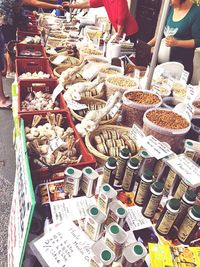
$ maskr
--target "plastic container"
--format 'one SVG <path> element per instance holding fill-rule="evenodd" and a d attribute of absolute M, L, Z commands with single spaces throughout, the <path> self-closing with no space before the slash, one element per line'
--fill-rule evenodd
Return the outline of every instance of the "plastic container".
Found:
<path fill-rule="evenodd" d="M 98 38 L 102 37 L 103 33 L 101 28 L 96 26 L 86 26 L 85 28 L 85 32 L 89 37 L 91 40 L 94 40 L 94 38 Z"/>
<path fill-rule="evenodd" d="M 129 90 L 124 93 L 122 99 L 123 103 L 122 108 L 122 124 L 128 127 L 132 127 L 133 123 L 135 123 L 141 126 L 143 125 L 143 118 L 144 114 L 148 109 L 153 108 L 160 107 L 162 103 L 162 98 L 158 95 L 154 93 L 147 90 L 137 90 L 133 91 Z M 145 97 L 145 95 L 148 101 L 150 96 L 151 96 L 155 98 L 155 101 L 157 98 L 157 103 L 153 104 L 142 104 L 138 102 L 131 100 L 126 97 L 130 92 L 133 96 L 139 93 Z"/>
<path fill-rule="evenodd" d="M 164 69 L 164 75 L 168 77 L 171 76 L 176 79 L 180 80 L 182 73 L 184 70 L 184 65 L 178 62 L 172 61 L 170 62 L 163 63 L 158 66 L 160 69 L 160 67 Z"/>
<path fill-rule="evenodd" d="M 45 73 L 45 74 L 49 74 L 51 78 L 55 78 L 52 71 L 50 64 L 48 59 L 42 58 L 44 59 L 17 59 L 16 62 L 16 70 L 17 78 L 24 73 L 30 72 L 32 74 L 35 72 L 39 72 L 41 71 Z M 42 81 L 46 79 L 41 79 Z"/>
<path fill-rule="evenodd" d="M 173 97 L 164 97 L 162 102 L 162 106 L 165 108 L 172 110 L 176 105 L 180 103 L 181 102 L 177 100 Z"/>
<path fill-rule="evenodd" d="M 183 148 L 183 144 L 185 136 L 190 129 L 192 123 L 188 122 L 186 123 L 188 124 L 185 128 L 181 129 L 173 129 L 159 126 L 154 122 L 150 121 L 147 117 L 148 114 L 152 111 L 166 111 L 172 113 L 173 113 L 179 116 L 186 121 L 186 119 L 175 112 L 167 109 L 161 108 L 152 108 L 154 109 L 147 110 L 144 115 L 143 120 L 144 124 L 143 125 L 143 130 L 146 135 L 152 135 L 156 138 L 162 142 L 166 142 L 170 145 L 172 150 L 177 153 L 182 152 Z M 160 120 L 159 116 L 157 120 Z M 172 115 L 172 121 L 173 119 L 173 114 Z"/>
<path fill-rule="evenodd" d="M 108 77 L 105 82 L 106 88 L 105 86 L 106 96 L 108 98 L 116 92 L 121 92 L 121 94 L 128 90 L 134 90 L 138 89 L 138 82 L 134 79 L 129 77 L 123 76 L 119 76 L 115 77 L 111 76 L 113 77 Z M 113 82 L 114 79 L 118 79 L 118 85 L 117 85 L 114 83 Z M 120 80 L 124 83 L 128 84 L 127 85 L 119 84 L 121 83 Z"/>
<path fill-rule="evenodd" d="M 47 58 L 44 47 L 42 45 L 30 44 L 17 44 L 16 47 L 16 58 Z M 28 53 L 23 55 L 23 52 L 30 52 L 28 56 Z M 38 54 L 37 56 L 37 52 L 39 52 Z"/>
<path fill-rule="evenodd" d="M 66 167 L 71 166 L 81 170 L 86 167 L 91 166 L 89 167 L 95 168 L 96 166 L 96 161 L 94 157 L 89 153 L 85 146 L 74 125 L 71 118 L 70 114 L 67 110 L 65 111 L 52 111 L 51 114 L 62 114 L 64 118 L 63 125 L 64 128 L 70 127 L 73 128 L 76 140 L 79 140 L 77 146 L 80 155 L 82 155 L 82 158 L 80 162 L 75 164 L 63 165 L 48 165 L 45 167 L 40 167 L 34 163 L 34 158 L 30 158 L 30 154 L 29 157 L 29 162 L 31 170 L 31 173 L 34 185 L 38 184 L 45 181 L 50 181 L 58 179 L 63 179 L 64 175 L 64 171 Z M 30 126 L 32 123 L 34 115 L 42 115 L 44 118 L 40 121 L 39 125 L 43 125 L 47 122 L 45 118 L 46 115 L 45 113 L 37 112 L 38 113 L 30 114 L 21 114 L 20 113 L 19 118 L 24 120 L 21 121 L 22 130 L 25 126 Z M 57 174 L 60 173 L 60 176 Z"/>
<path fill-rule="evenodd" d="M 124 73 L 123 74 L 123 69 L 120 67 L 114 66 L 107 64 L 109 65 L 102 65 L 101 69 L 100 67 L 99 75 L 100 77 L 105 78 L 112 76 L 114 76 L 123 75 Z M 113 71 L 116 73 L 111 73 Z M 109 72 L 110 70 L 110 74 Z"/>
<path fill-rule="evenodd" d="M 58 81 L 54 80 L 47 80 L 43 82 L 36 80 L 37 81 L 30 80 L 32 81 L 24 80 L 26 81 L 21 81 L 19 82 L 18 101 L 19 101 L 18 106 L 18 112 L 19 114 L 24 113 L 33 113 L 38 111 L 22 111 L 21 102 L 22 104 L 22 102 L 30 91 L 30 90 L 36 92 L 40 91 L 45 92 L 52 94 L 54 90 L 57 86 L 58 85 Z M 59 108 L 60 110 L 64 110 L 67 109 L 67 106 L 62 94 L 60 93 L 56 99 L 59 103 Z M 46 110 L 42 110 L 39 112 L 45 113 L 48 111 Z"/>
<path fill-rule="evenodd" d="M 79 57 L 81 61 L 85 59 L 88 56 L 92 55 L 97 57 L 101 57 L 103 56 L 103 52 L 97 49 L 85 47 L 81 49 L 80 49 L 79 53 Z"/>
<path fill-rule="evenodd" d="M 23 31 L 18 30 L 17 33 L 17 41 L 19 41 L 19 42 L 24 40 L 27 36 L 31 36 L 32 37 L 36 36 L 36 35 L 40 37 L 41 33 L 38 31 L 36 34 L 35 32 Z"/>

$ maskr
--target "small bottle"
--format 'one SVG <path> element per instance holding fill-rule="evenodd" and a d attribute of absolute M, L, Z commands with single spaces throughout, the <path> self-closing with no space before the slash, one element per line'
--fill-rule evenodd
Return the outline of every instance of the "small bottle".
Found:
<path fill-rule="evenodd" d="M 144 150 L 140 150 L 138 154 L 139 156 L 140 165 L 139 174 L 140 176 L 143 172 L 144 173 L 145 170 L 149 170 L 153 171 L 154 168 L 157 160 L 153 157 L 149 155 L 149 154 L 146 150 L 142 149 Z"/>
<path fill-rule="evenodd" d="M 99 175 L 94 169 L 90 167 L 87 167 L 82 170 L 83 175 L 81 181 L 81 187 L 82 191 L 86 194 L 86 197 L 91 197 L 95 195 L 97 183 L 98 181 Z"/>
<path fill-rule="evenodd" d="M 155 182 L 150 186 L 150 190 L 144 204 L 142 211 L 143 216 L 147 218 L 152 219 L 154 216 L 162 198 L 163 194 L 163 192 L 164 184 L 160 182 Z"/>
<path fill-rule="evenodd" d="M 97 205 L 100 210 L 104 213 L 107 214 L 109 203 L 116 199 L 117 195 L 116 189 L 115 191 L 109 184 L 103 184 L 100 189 L 100 190 L 97 201 Z"/>
<path fill-rule="evenodd" d="M 108 214 L 106 224 L 108 225 L 113 222 L 116 222 L 119 226 L 123 227 L 124 225 L 127 214 L 127 212 L 124 205 L 123 205 L 121 201 L 117 200 L 115 200 L 110 203 L 109 202 L 108 209 Z"/>
<path fill-rule="evenodd" d="M 189 210 L 186 217 L 185 218 L 180 227 L 178 233 L 178 239 L 181 243 L 185 244 L 189 244 L 193 239 L 196 232 L 199 228 L 200 216 L 200 206 L 196 206 L 196 205 L 189 209 Z"/>
<path fill-rule="evenodd" d="M 128 162 L 126 167 L 124 176 L 123 180 L 122 185 L 123 190 L 128 192 L 132 192 L 135 184 L 136 179 L 138 174 L 139 164 L 139 160 L 136 158 L 131 158 Z"/>
<path fill-rule="evenodd" d="M 191 190 L 188 190 L 183 196 L 181 200 L 180 209 L 179 213 L 175 221 L 174 226 L 175 228 L 179 229 L 180 226 L 184 219 L 187 214 L 189 208 L 193 206 L 196 198 L 196 194 Z"/>
<path fill-rule="evenodd" d="M 111 157 L 109 157 L 104 167 L 103 178 L 103 183 L 106 183 L 112 185 L 114 184 L 115 177 L 116 173 L 117 165 L 117 160 L 115 158 Z"/>
<path fill-rule="evenodd" d="M 189 183 L 182 178 L 178 184 L 176 189 L 175 190 L 174 195 L 173 193 L 174 198 L 179 198 L 180 200 L 185 193 L 190 187 Z"/>
<path fill-rule="evenodd" d="M 152 175 L 153 175 L 152 171 L 148 170 L 145 170 L 143 175 L 142 175 L 137 188 L 134 200 L 135 204 L 137 204 L 139 206 L 143 206 L 146 198 L 149 191 L 149 189 L 153 181 L 153 179 Z"/>
<path fill-rule="evenodd" d="M 167 236 L 173 225 L 178 215 L 178 214 L 180 207 L 180 200 L 178 199 L 173 198 L 169 200 L 168 200 L 166 205 L 163 210 L 155 227 L 155 228 L 159 235 L 163 236 Z"/>
<path fill-rule="evenodd" d="M 115 179 L 119 181 L 117 182 L 120 184 L 122 184 L 123 177 L 127 163 L 129 159 L 130 154 L 130 150 L 126 148 L 124 148 L 120 151 L 117 161 L 117 169 Z"/>
<path fill-rule="evenodd" d="M 145 258 L 147 255 L 147 251 L 144 245 L 140 242 L 136 242 L 134 243 L 129 245 L 124 248 L 121 261 L 123 267 L 139 267 L 143 266 L 144 260 L 145 262 Z"/>

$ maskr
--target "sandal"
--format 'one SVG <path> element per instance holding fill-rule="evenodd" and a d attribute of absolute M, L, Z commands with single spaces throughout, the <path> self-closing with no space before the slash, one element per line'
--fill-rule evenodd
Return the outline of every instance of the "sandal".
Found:
<path fill-rule="evenodd" d="M 8 99 L 7 99 L 0 104 L 0 109 L 7 110 L 11 110 L 12 106 L 12 102 Z"/>

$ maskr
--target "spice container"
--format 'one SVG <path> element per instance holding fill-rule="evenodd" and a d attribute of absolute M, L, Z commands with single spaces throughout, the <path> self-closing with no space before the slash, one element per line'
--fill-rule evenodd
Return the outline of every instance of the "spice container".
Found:
<path fill-rule="evenodd" d="M 117 223 L 113 222 L 114 223 L 109 224 L 106 229 L 105 240 L 106 245 L 115 253 L 115 261 L 116 261 L 121 257 L 123 249 L 127 240 L 128 236 L 128 235 Z"/>
<path fill-rule="evenodd" d="M 77 196 L 80 188 L 80 182 L 82 175 L 82 171 L 79 170 L 75 168 L 69 167 L 64 171 L 64 178 L 65 176 L 64 185 L 64 189 L 65 193 L 70 195 L 71 196 Z"/>
<path fill-rule="evenodd" d="M 117 192 L 108 184 L 103 184 L 100 189 L 99 195 L 97 200 L 97 204 L 99 208 L 103 213 L 107 214 L 108 207 L 109 203 L 113 201 L 115 198 L 116 200 Z"/>
<path fill-rule="evenodd" d="M 104 224 L 106 219 L 106 215 L 101 212 L 95 205 L 92 205 L 87 211 L 87 215 L 85 219 L 85 224 L 84 228 L 87 235 L 94 241 L 96 241 L 102 236 L 104 228 Z"/>
<path fill-rule="evenodd" d="M 113 222 L 115 222 L 122 227 L 123 227 L 127 214 L 127 212 L 124 206 L 120 201 L 116 200 L 115 200 L 110 203 L 109 202 L 108 209 L 108 214 L 106 224 L 108 225 Z"/>
<path fill-rule="evenodd" d="M 146 90 L 137 90 L 133 91 L 128 91 L 124 93 L 122 99 L 123 103 L 122 108 L 122 122 L 125 126 L 130 127 L 132 127 L 133 123 L 135 123 L 141 126 L 143 125 L 143 118 L 145 111 L 151 108 L 155 108 L 161 106 L 162 102 L 162 98 L 156 94 L 148 91 Z"/>
<path fill-rule="evenodd" d="M 138 184 L 138 186 L 135 195 L 134 202 L 139 206 L 143 206 L 145 202 L 145 200 L 149 191 L 149 189 L 153 181 L 152 175 L 154 174 L 149 170 L 145 170 L 144 172 L 145 173 L 141 175 L 141 178 Z"/>
<path fill-rule="evenodd" d="M 175 221 L 174 226 L 174 228 L 175 226 L 178 230 L 179 228 L 187 214 L 189 208 L 193 206 L 195 202 L 196 196 L 196 195 L 192 190 L 188 190 L 183 196 L 180 203 L 180 210 L 178 216 Z"/>
<path fill-rule="evenodd" d="M 177 183 L 174 187 L 172 194 L 174 197 L 179 199 L 182 198 L 182 197 L 188 189 L 192 189 L 193 188 L 193 185 L 187 180 L 183 178 L 185 177 L 180 177 L 180 178 L 177 182 Z M 195 188 L 193 189 L 194 191 L 195 189 Z"/>
<path fill-rule="evenodd" d="M 112 250 L 107 246 L 106 245 L 102 240 L 100 240 L 98 241 L 92 245 L 91 250 L 91 254 L 89 262 L 89 267 L 111 267 L 114 260 L 115 256 Z"/>
<path fill-rule="evenodd" d="M 172 150 L 177 153 L 182 151 L 183 147 L 183 141 L 185 137 L 185 136 L 189 130 L 191 125 L 186 119 L 177 113 L 171 110 L 169 110 L 160 108 L 158 109 L 151 109 L 146 111 L 143 118 L 144 125 L 143 126 L 143 130 L 146 135 L 152 135 L 156 138 L 162 142 L 166 142 L 170 145 Z"/>
<path fill-rule="evenodd" d="M 131 153 L 129 149 L 125 148 L 124 148 L 120 151 L 117 161 L 117 167 L 115 179 L 118 180 L 119 185 L 120 184 L 122 184 L 122 182 L 125 170 L 127 163 L 127 162 L 129 159 L 130 153 Z"/>
<path fill-rule="evenodd" d="M 83 175 L 81 181 L 81 187 L 82 191 L 86 194 L 86 197 L 91 197 L 95 195 L 96 188 L 99 176 L 99 175 L 94 169 L 90 167 L 87 167 L 82 170 Z"/>
<path fill-rule="evenodd" d="M 148 194 L 145 200 L 145 203 L 142 210 L 142 213 L 144 217 L 151 219 L 153 218 L 160 203 L 163 195 L 163 192 L 164 184 L 160 182 L 154 182 L 150 187 L 149 193 Z"/>
<path fill-rule="evenodd" d="M 192 140 L 186 139 L 185 142 L 184 146 L 185 150 L 184 153 L 187 157 L 191 159 L 199 165 L 200 165 L 200 142 L 196 142 Z"/>
<path fill-rule="evenodd" d="M 111 185 L 113 185 L 116 173 L 117 167 L 117 160 L 115 158 L 111 157 L 109 157 L 104 167 L 103 176 L 103 183 L 107 183 Z"/>
<path fill-rule="evenodd" d="M 106 65 L 108 66 L 104 65 L 106 66 L 102 66 L 102 68 L 100 68 L 99 72 L 99 76 L 103 78 L 106 78 L 112 76 L 123 75 L 123 71 L 121 67 Z"/>
<path fill-rule="evenodd" d="M 193 239 L 196 232 L 199 228 L 200 216 L 200 206 L 196 206 L 196 205 L 189 209 L 189 210 L 186 217 L 185 218 L 180 227 L 178 233 L 178 239 L 181 243 L 185 244 L 189 244 L 192 240 Z"/>
<path fill-rule="evenodd" d="M 142 149 L 141 149 L 138 154 L 137 156 L 140 162 L 139 170 L 139 174 L 145 173 L 143 172 L 148 169 L 149 170 L 153 171 L 154 169 L 154 167 L 157 161 L 156 158 L 152 157 L 146 150 Z"/>
<path fill-rule="evenodd" d="M 168 200 L 166 205 L 163 210 L 155 227 L 155 228 L 159 235 L 166 236 L 167 236 L 173 225 L 178 215 L 180 207 L 180 200 L 178 199 L 173 198 L 169 200 Z"/>
<path fill-rule="evenodd" d="M 127 167 L 126 165 L 125 173 L 123 179 L 122 186 L 123 190 L 128 192 L 132 192 L 137 178 L 139 166 L 139 160 L 136 158 L 131 158 L 128 162 Z"/>
<path fill-rule="evenodd" d="M 83 58 L 87 58 L 86 57 L 91 55 L 98 56 L 102 57 L 103 55 L 103 53 L 99 50 L 87 47 L 85 47 L 79 51 L 80 57 L 81 62 L 83 60 L 85 59 Z"/>
<path fill-rule="evenodd" d="M 147 256 L 147 251 L 143 244 L 140 242 L 136 242 L 136 243 L 128 245 L 128 246 L 124 248 L 122 256 L 122 261 L 121 259 L 122 265 L 124 267 L 142 267 L 145 260 L 146 254 Z"/>

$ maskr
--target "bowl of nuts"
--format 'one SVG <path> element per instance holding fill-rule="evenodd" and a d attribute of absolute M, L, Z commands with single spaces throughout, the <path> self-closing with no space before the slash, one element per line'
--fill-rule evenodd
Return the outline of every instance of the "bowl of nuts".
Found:
<path fill-rule="evenodd" d="M 143 118 L 143 130 L 146 135 L 152 135 L 156 138 L 162 142 L 166 142 L 170 145 L 172 150 L 177 153 L 183 152 L 182 151 L 183 147 L 183 143 L 185 136 L 190 129 L 191 125 L 191 123 L 187 121 L 187 119 L 172 110 L 167 109 L 163 108 L 154 108 L 146 111 Z"/>
<path fill-rule="evenodd" d="M 98 58 L 98 56 L 102 57 L 103 56 L 103 52 L 99 50 L 94 48 L 85 47 L 82 49 L 80 49 L 79 54 L 80 56 L 79 57 L 81 61 L 84 60 L 87 56 L 92 55 L 97 56 Z"/>
<path fill-rule="evenodd" d="M 99 72 L 99 76 L 103 78 L 106 78 L 112 76 L 121 75 L 125 74 L 123 73 L 123 69 L 120 67 L 108 65 L 105 65 L 101 67 Z"/>
<path fill-rule="evenodd" d="M 151 92 L 147 90 L 137 90 L 133 91 L 129 90 L 124 93 L 122 99 L 123 103 L 122 108 L 122 122 L 125 126 L 130 127 L 132 127 L 133 123 L 135 123 L 141 126 L 143 125 L 143 118 L 145 111 L 151 108 L 153 108 L 161 106 L 162 102 L 162 98 L 158 95 L 155 93 Z"/>

